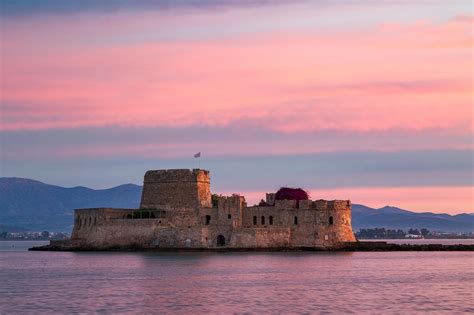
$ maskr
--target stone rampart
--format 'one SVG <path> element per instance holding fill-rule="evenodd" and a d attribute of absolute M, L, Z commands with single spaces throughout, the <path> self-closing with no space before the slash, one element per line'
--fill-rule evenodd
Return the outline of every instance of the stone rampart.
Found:
<path fill-rule="evenodd" d="M 68 246 L 79 243 L 86 248 L 106 249 L 111 248 L 162 248 L 166 249 L 187 248 L 217 248 L 221 247 L 238 248 L 331 248 L 342 242 L 351 242 L 355 241 L 351 225 L 351 203 L 347 200 L 299 200 L 274 200 L 274 205 L 270 205 L 273 201 L 273 196 L 268 193 L 266 205 L 247 207 L 244 196 L 236 195 L 218 197 L 217 206 L 212 207 L 211 201 L 209 172 L 201 170 L 163 170 L 146 172 L 141 207 L 137 209 L 114 209 L 110 208 L 76 209 L 75 214 L 75 223 L 71 241 Z"/>
<path fill-rule="evenodd" d="M 186 169 L 177 169 L 173 170 L 159 170 L 147 171 L 144 178 L 144 183 L 140 207 L 144 209 L 150 209 L 159 208 L 164 206 L 193 208 L 204 207 L 211 207 L 210 177 L 208 171 L 197 169 L 192 170 Z"/>

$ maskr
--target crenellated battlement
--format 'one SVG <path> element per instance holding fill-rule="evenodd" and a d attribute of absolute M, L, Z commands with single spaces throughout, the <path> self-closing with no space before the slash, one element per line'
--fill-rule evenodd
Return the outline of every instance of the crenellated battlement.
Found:
<path fill-rule="evenodd" d="M 195 182 L 210 183 L 209 171 L 205 170 L 197 169 L 168 169 L 164 170 L 150 170 L 145 173 L 144 179 L 144 183 L 155 183 L 178 182 Z"/>
<path fill-rule="evenodd" d="M 274 207 L 277 209 L 282 209 L 286 210 L 291 209 L 301 209 L 326 210 L 347 210 L 351 208 L 351 204 L 350 200 L 302 200 L 298 201 L 294 200 L 274 200 L 274 205 L 266 203 L 266 207 Z"/>

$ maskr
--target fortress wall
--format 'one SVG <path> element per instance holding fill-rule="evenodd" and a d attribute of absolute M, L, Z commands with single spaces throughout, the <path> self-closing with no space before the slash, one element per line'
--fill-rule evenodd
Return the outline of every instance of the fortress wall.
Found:
<path fill-rule="evenodd" d="M 173 209 L 169 209 L 166 213 L 166 217 L 172 226 L 177 227 L 186 227 L 190 226 L 193 227 L 201 224 L 201 219 L 199 215 L 199 209 L 179 208 L 175 208 Z"/>
<path fill-rule="evenodd" d="M 213 225 L 217 224 L 218 216 L 219 218 L 219 213 L 218 208 L 201 208 L 200 207 L 198 217 L 199 215 L 198 221 L 200 225 L 206 226 L 206 216 L 209 216 L 210 220 L 208 225 Z"/>
<path fill-rule="evenodd" d="M 296 209 L 297 207 L 297 201 L 295 200 L 275 200 L 275 207 L 277 210 L 280 209 Z"/>
<path fill-rule="evenodd" d="M 277 228 L 274 227 L 270 228 L 245 228 L 234 230 L 229 247 L 242 248 L 280 248 L 289 246 L 290 232 L 290 228 Z"/>
<path fill-rule="evenodd" d="M 84 238 L 89 233 L 98 225 L 107 220 L 118 218 L 122 218 L 128 214 L 133 213 L 134 209 L 127 209 L 105 208 L 90 208 L 86 209 L 76 209 L 74 215 L 74 226 L 73 231 L 71 237 L 73 239 Z"/>
<path fill-rule="evenodd" d="M 218 202 L 217 221 L 219 225 L 231 225 L 236 228 L 242 226 L 243 214 L 243 209 L 246 205 L 245 198 L 239 195 L 232 195 L 234 196 L 223 197 L 219 197 Z"/>
<path fill-rule="evenodd" d="M 297 203 L 287 203 L 277 201 L 278 207 L 261 206 L 245 208 L 243 218 L 243 227 L 260 229 L 265 228 L 271 233 L 272 228 L 289 228 L 291 232 L 290 242 L 291 246 L 331 246 L 340 241 L 355 241 L 351 225 L 351 206 L 350 201 L 342 200 L 327 201 L 323 200 L 314 201 L 308 200 L 303 200 L 297 208 L 293 206 Z M 269 225 L 269 216 L 273 216 L 273 225 Z M 261 217 L 265 215 L 265 225 L 261 224 Z M 257 216 L 257 224 L 253 225 L 253 217 Z M 290 204 L 289 209 L 282 206 Z"/>
<path fill-rule="evenodd" d="M 235 195 L 228 197 L 220 197 L 216 208 L 211 207 L 210 180 L 208 171 L 198 170 L 164 170 L 146 172 L 141 209 L 113 209 L 109 208 L 79 209 L 75 211 L 75 222 L 72 239 L 98 249 L 110 247 L 175 248 L 214 248 L 218 246 L 218 239 L 225 238 L 226 246 L 244 248 L 263 247 L 310 247 L 314 246 L 327 247 L 334 246 L 337 242 L 355 241 L 351 225 L 351 203 L 346 200 L 335 200 L 331 201 L 321 200 L 303 200 L 298 203 L 293 200 L 274 200 L 274 206 L 265 206 L 247 207 L 244 196 Z M 267 194 L 267 201 L 272 202 L 273 194 Z M 209 223 L 206 216 L 210 218 Z"/>
<path fill-rule="evenodd" d="M 165 248 L 186 248 L 193 247 L 200 248 L 204 247 L 202 240 L 202 232 L 200 227 L 177 227 L 169 224 L 166 220 L 150 219 L 116 219 L 114 220 L 104 221 L 96 226 L 87 233 L 84 238 L 80 239 L 84 245 L 91 246 L 98 248 L 117 247 Z"/>
<path fill-rule="evenodd" d="M 317 210 L 327 210 L 328 201 L 327 200 L 323 200 L 319 199 L 321 200 L 317 200 L 313 202 L 314 205 Z"/>
<path fill-rule="evenodd" d="M 301 209 L 308 209 L 315 208 L 313 204 L 313 201 L 311 200 L 300 200 L 298 204 L 298 208 Z"/>
<path fill-rule="evenodd" d="M 265 223 L 263 226 L 270 226 L 270 216 L 274 217 L 273 218 L 273 226 L 280 226 L 284 223 L 281 221 L 282 217 L 279 210 L 276 209 L 276 207 L 268 206 L 257 206 L 253 207 L 248 207 L 243 209 L 242 222 L 242 226 L 252 228 L 257 227 L 261 227 L 262 225 L 261 216 L 265 217 Z M 258 224 L 254 225 L 254 215 L 256 218 Z"/>
<path fill-rule="evenodd" d="M 140 207 L 146 209 L 160 208 L 164 206 L 193 208 L 202 207 L 211 207 L 210 175 L 208 171 L 196 169 L 192 170 L 186 169 L 176 169 L 174 170 L 159 170 L 147 171 L 144 178 L 144 183 Z"/>
<path fill-rule="evenodd" d="M 290 228 L 271 228 L 267 229 L 263 228 L 259 228 L 255 230 L 256 243 L 257 247 L 263 248 L 278 247 L 286 247 L 290 246 L 290 236 L 291 232 Z"/>

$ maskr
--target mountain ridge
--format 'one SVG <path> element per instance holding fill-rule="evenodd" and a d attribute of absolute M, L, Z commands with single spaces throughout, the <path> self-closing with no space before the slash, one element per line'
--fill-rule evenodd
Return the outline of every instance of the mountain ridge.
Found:
<path fill-rule="evenodd" d="M 37 180 L 18 177 L 0 177 L 0 226 L 9 226 L 14 227 L 18 230 L 33 230 L 68 231 L 72 229 L 74 209 L 79 208 L 107 207 L 128 208 L 138 208 L 140 202 L 142 187 L 131 183 L 119 185 L 111 188 L 103 189 L 94 189 L 82 186 L 66 187 L 47 184 Z M 474 232 L 474 213 L 464 213 L 453 215 L 442 213 L 425 212 L 421 213 L 411 211 L 388 205 L 381 208 L 373 208 L 358 204 L 352 204 L 352 223 L 354 231 L 363 228 L 383 227 L 393 229 L 426 228 L 430 230 L 448 232 Z"/>

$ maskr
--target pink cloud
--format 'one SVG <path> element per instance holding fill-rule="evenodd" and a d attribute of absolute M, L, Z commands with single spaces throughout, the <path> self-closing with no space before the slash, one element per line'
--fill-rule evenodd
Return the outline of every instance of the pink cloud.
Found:
<path fill-rule="evenodd" d="M 472 76 L 467 69 L 471 69 L 472 19 L 458 18 L 443 24 L 416 23 L 412 25 L 386 25 L 367 31 L 284 33 L 267 33 L 215 40 L 144 43 L 103 46 L 90 45 L 67 47 L 67 32 L 54 31 L 64 40 L 30 37 L 28 45 L 35 48 L 35 53 L 25 54 L 25 39 L 15 37 L 15 30 L 5 32 L 4 59 L 1 88 L 2 116 L 0 128 L 4 130 L 28 130 L 116 125 L 121 126 L 156 126 L 181 127 L 197 125 L 227 126 L 243 120 L 277 132 L 295 133 L 331 130 L 367 132 L 397 129 L 416 131 L 438 129 L 462 133 L 472 133 Z"/>

